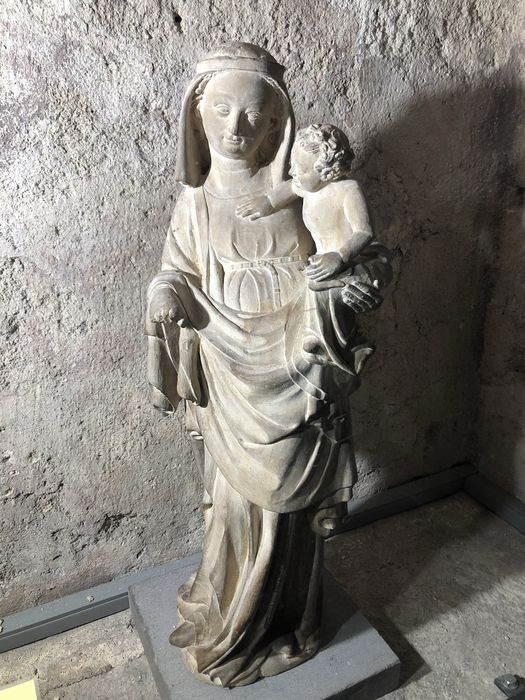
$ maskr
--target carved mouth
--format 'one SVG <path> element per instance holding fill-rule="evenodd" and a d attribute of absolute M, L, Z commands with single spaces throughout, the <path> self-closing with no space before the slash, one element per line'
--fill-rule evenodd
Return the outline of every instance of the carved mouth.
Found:
<path fill-rule="evenodd" d="M 243 143 L 244 141 L 243 137 L 235 136 L 224 136 L 224 141 L 232 145 L 239 145 Z"/>

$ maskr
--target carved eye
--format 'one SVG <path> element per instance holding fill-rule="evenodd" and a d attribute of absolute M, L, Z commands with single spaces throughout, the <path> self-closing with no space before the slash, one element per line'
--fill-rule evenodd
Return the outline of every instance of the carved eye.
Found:
<path fill-rule="evenodd" d="M 248 113 L 247 111 L 247 116 L 250 122 L 254 122 L 256 121 L 262 116 L 260 112 L 256 111 L 249 111 Z"/>
<path fill-rule="evenodd" d="M 215 108 L 218 113 L 224 116 L 226 116 L 230 113 L 230 109 L 228 105 L 222 104 L 217 104 L 219 105 L 215 105 Z"/>

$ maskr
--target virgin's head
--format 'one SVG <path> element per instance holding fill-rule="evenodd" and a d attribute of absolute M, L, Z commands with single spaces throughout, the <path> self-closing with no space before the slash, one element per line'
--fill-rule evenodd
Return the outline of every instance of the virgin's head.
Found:
<path fill-rule="evenodd" d="M 257 162 L 261 164 L 268 159 L 277 144 L 281 127 L 280 123 L 281 117 L 280 101 L 269 78 L 253 72 L 231 70 L 209 75 L 203 78 L 202 86 L 197 95 L 196 105 L 202 124 L 203 131 L 211 151 L 227 158 Z"/>
<path fill-rule="evenodd" d="M 286 176 L 293 132 L 293 114 L 286 88 L 282 80 L 283 69 L 268 52 L 254 45 L 242 43 L 233 43 L 219 47 L 207 55 L 197 66 L 197 74 L 186 92 L 181 116 L 176 175 L 178 180 L 195 187 L 202 184 L 209 169 L 213 155 L 217 154 L 228 159 L 242 160 L 258 168 L 269 165 L 273 183 L 277 184 Z"/>

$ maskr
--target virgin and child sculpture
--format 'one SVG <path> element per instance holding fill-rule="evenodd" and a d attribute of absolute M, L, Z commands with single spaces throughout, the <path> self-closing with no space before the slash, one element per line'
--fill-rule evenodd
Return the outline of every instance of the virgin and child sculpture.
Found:
<path fill-rule="evenodd" d="M 283 78 L 284 68 L 265 50 L 247 43 L 230 43 L 211 52 L 198 64 L 182 105 L 175 178 L 184 185 L 176 204 L 162 254 L 161 269 L 149 285 L 147 314 L 148 372 L 153 404 L 165 414 L 173 413 L 181 402 L 202 480 L 205 527 L 202 560 L 196 572 L 179 591 L 178 610 L 165 611 L 179 622 L 168 640 L 182 651 L 186 666 L 201 680 L 223 687 L 243 686 L 287 670 L 313 657 L 320 645 L 323 542 L 344 517 L 356 478 L 350 418 L 350 396 L 358 388 L 360 372 L 373 350 L 357 328 L 356 317 L 379 307 L 382 290 L 391 279 L 390 252 L 374 239 L 361 189 L 350 174 L 352 153 L 345 135 L 333 126 L 317 123 L 295 133 L 292 107 Z"/>

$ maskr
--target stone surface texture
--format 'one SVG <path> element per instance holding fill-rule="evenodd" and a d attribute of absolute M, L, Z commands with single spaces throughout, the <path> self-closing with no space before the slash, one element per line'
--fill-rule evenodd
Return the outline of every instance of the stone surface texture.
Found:
<path fill-rule="evenodd" d="M 463 494 L 449 498 L 336 537 L 327 545 L 327 561 L 330 571 L 344 586 L 402 661 L 402 687 L 385 697 L 390 700 L 493 700 L 502 696 L 493 684 L 494 678 L 503 673 L 523 673 L 523 629 L 525 625 L 525 556 L 522 536 Z M 127 611 L 71 631 L 0 655 L 0 685 L 38 676 L 44 700 L 154 700 L 158 695 L 137 635 Z M 356 566 L 355 561 L 364 561 L 366 566 Z"/>
<path fill-rule="evenodd" d="M 519 353 L 514 352 L 514 334 L 523 318 L 517 278 L 517 237 L 508 233 L 515 204 L 521 95 L 519 76 L 520 4 L 518 0 L 368 1 L 247 0 L 232 10 L 231 1 L 111 0 L 5 0 L 0 8 L 2 91 L 0 130 L 0 326 L 2 330 L 0 433 L 0 616 L 196 550 L 201 537 L 200 487 L 180 415 L 164 420 L 148 406 L 142 329 L 146 282 L 154 275 L 178 188 L 173 175 L 181 97 L 196 60 L 209 45 L 237 38 L 264 46 L 288 67 L 287 79 L 299 126 L 318 120 L 333 122 L 347 132 L 356 151 L 355 174 L 366 194 L 378 238 L 397 250 L 398 279 L 388 300 L 364 325 L 379 349 L 366 371 L 366 382 L 353 401 L 361 496 L 476 457 L 479 373 L 485 312 L 490 297 L 484 378 L 485 422 L 501 446 L 484 430 L 485 466 L 508 488 L 518 487 L 517 477 L 505 473 L 505 456 L 517 465 L 522 423 L 512 418 L 523 402 Z M 503 315 L 512 294 L 512 316 Z M 502 370 L 494 380 L 494 362 Z"/>

